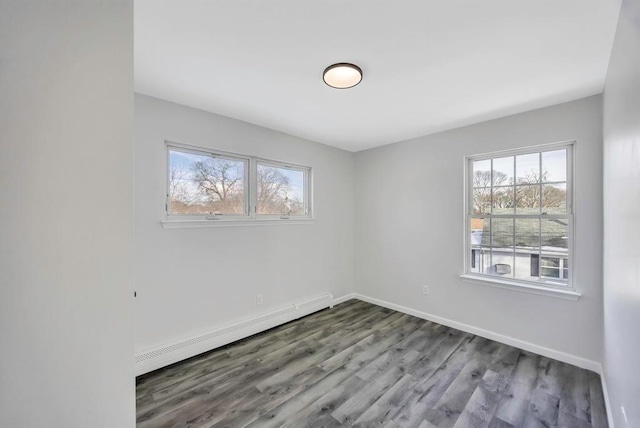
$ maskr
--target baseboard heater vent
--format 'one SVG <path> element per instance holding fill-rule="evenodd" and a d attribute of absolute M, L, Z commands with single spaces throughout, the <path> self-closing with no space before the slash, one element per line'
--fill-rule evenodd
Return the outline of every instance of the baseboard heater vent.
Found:
<path fill-rule="evenodd" d="M 330 293 L 322 296 L 310 298 L 252 318 L 247 319 L 212 330 L 208 332 L 187 338 L 151 349 L 135 355 L 135 371 L 137 376 L 231 343 L 307 315 L 322 309 L 333 306 L 333 297 Z"/>

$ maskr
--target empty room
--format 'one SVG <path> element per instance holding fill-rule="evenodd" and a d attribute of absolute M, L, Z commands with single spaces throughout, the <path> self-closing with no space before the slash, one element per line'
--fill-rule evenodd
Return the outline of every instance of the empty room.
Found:
<path fill-rule="evenodd" d="M 0 427 L 197 427 L 640 428 L 640 4 L 639 0 L 340 1 L 172 0 L 0 0 L 0 250 Z"/>

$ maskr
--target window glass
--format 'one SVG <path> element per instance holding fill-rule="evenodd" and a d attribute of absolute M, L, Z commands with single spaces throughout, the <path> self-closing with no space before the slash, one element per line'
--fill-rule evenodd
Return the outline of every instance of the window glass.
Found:
<path fill-rule="evenodd" d="M 514 179 L 513 177 L 514 173 L 514 159 L 513 155 L 508 157 L 498 158 L 492 160 L 493 165 L 492 176 L 492 180 L 493 186 L 514 185 Z"/>
<path fill-rule="evenodd" d="M 491 261 L 492 265 L 489 273 L 509 278 L 513 277 L 514 267 L 514 224 L 512 218 L 491 218 L 491 227 Z"/>
<path fill-rule="evenodd" d="M 515 257 L 516 261 L 515 278 L 530 281 L 536 281 L 539 279 L 538 258 L 540 247 L 540 220 L 537 218 L 515 218 Z M 534 267 L 532 267 L 532 261 L 531 256 L 535 256 Z"/>
<path fill-rule="evenodd" d="M 570 276 L 569 260 L 571 217 L 569 197 L 572 193 L 568 174 L 572 145 L 558 149 L 520 152 L 510 156 L 501 155 L 488 159 L 469 160 L 470 185 L 468 220 L 469 242 L 466 272 L 487 275 L 552 286 L 568 285 Z"/>
<path fill-rule="evenodd" d="M 540 182 L 540 153 L 532 153 L 523 155 L 516 156 L 516 184 L 532 184 Z"/>
<path fill-rule="evenodd" d="M 542 212 L 549 214 L 562 214 L 566 213 L 567 203 L 567 196 L 566 183 L 559 184 L 542 184 Z"/>
<path fill-rule="evenodd" d="M 540 206 L 541 190 L 540 185 L 524 185 L 522 186 L 516 186 L 515 198 L 516 214 L 540 214 Z"/>
<path fill-rule="evenodd" d="M 167 144 L 167 174 L 166 211 L 170 221 L 177 220 L 181 217 L 191 216 L 188 220 L 254 220 L 261 217 L 265 220 L 286 220 L 292 217 L 311 217 L 311 168 L 302 166 L 293 166 L 281 162 L 258 159 L 241 155 L 216 153 L 185 146 Z"/>
<path fill-rule="evenodd" d="M 245 170 L 247 166 L 247 161 L 215 156 L 209 154 L 176 150 L 170 149 L 169 154 L 169 214 L 245 214 Z"/>
<path fill-rule="evenodd" d="M 542 152 L 542 182 L 563 182 L 567 181 L 567 152 L 566 148 L 561 150 Z"/>
<path fill-rule="evenodd" d="M 296 215 L 306 215 L 305 208 L 306 171 L 277 166 L 269 164 L 258 163 L 257 168 L 257 214 L 262 215 L 279 215 L 283 216 Z"/>

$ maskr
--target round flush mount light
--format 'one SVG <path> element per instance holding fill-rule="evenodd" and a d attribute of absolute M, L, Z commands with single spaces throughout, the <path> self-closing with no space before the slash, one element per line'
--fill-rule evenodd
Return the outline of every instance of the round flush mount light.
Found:
<path fill-rule="evenodd" d="M 328 86 L 339 89 L 345 89 L 353 87 L 357 85 L 361 82 L 363 74 L 361 68 L 351 63 L 337 63 L 332 65 L 331 65 L 324 70 L 323 79 Z"/>

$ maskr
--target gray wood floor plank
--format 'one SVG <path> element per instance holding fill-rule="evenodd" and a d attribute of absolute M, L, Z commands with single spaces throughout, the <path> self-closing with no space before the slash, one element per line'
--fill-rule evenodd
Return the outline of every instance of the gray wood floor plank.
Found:
<path fill-rule="evenodd" d="M 608 423 L 602 386 L 600 375 L 589 371 L 589 385 L 591 409 L 590 410 L 592 427 L 605 427 Z"/>
<path fill-rule="evenodd" d="M 314 426 L 315 421 L 327 421 L 331 419 L 336 423 L 340 424 L 331 414 L 345 402 L 350 398 L 357 395 L 358 393 L 367 382 L 352 374 L 351 376 L 332 390 L 322 396 L 317 400 L 291 417 L 286 423 L 282 424 L 282 427 L 289 428 L 296 428 L 308 425 Z"/>
<path fill-rule="evenodd" d="M 190 390 L 206 388 L 212 382 L 219 382 L 228 377 L 252 367 L 260 363 L 260 356 L 266 354 L 277 355 L 291 348 L 299 347 L 301 335 L 307 340 L 334 334 L 333 330 L 324 329 L 320 325 L 312 329 L 308 329 L 304 332 L 298 332 L 292 339 L 289 335 L 286 340 L 282 340 L 282 336 L 277 336 L 280 340 L 272 341 L 266 345 L 260 338 L 257 348 L 246 343 L 239 344 L 240 351 L 236 350 L 230 350 L 225 355 L 224 361 L 216 360 L 214 365 L 210 357 L 204 358 L 203 368 L 195 371 L 192 375 L 183 374 L 178 385 L 172 377 L 172 383 L 168 387 L 163 385 L 154 395 L 154 401 L 138 408 L 138 413 L 144 414 L 160 406 L 167 406 L 164 399 Z M 359 318 L 357 324 L 366 322 L 371 319 L 375 319 L 377 323 L 374 327 L 385 322 L 388 317 L 393 315 L 393 319 L 399 318 L 402 314 L 393 314 L 388 311 L 382 314 L 378 311 L 368 311 L 364 313 L 359 313 Z M 348 330 L 338 330 L 337 334 L 344 335 Z M 315 314 L 309 318 L 316 318 Z"/>
<path fill-rule="evenodd" d="M 207 381 L 193 388 L 179 392 L 160 405 L 147 410 L 139 415 L 139 420 L 145 421 L 156 418 L 156 424 L 165 424 L 162 414 L 168 410 L 172 412 L 171 420 L 176 418 L 172 411 L 182 408 L 185 401 L 190 402 L 190 407 L 182 410 L 181 414 L 186 415 L 193 411 L 193 406 L 203 409 L 222 395 L 241 386 L 250 385 L 252 381 L 263 378 L 277 371 L 282 367 L 309 353 L 313 346 L 303 341 L 299 343 L 293 343 L 277 351 L 220 375 L 221 376 Z"/>
<path fill-rule="evenodd" d="M 538 356 L 523 351 L 520 356 L 506 392 L 501 399 L 495 415 L 503 421 L 515 426 L 521 426 L 527 414 L 532 394 L 536 384 L 537 376 Z"/>
<path fill-rule="evenodd" d="M 295 400 L 288 400 L 281 403 L 262 414 L 257 415 L 256 419 L 246 426 L 253 427 L 280 427 L 287 421 L 291 420 L 295 417 L 299 418 L 300 409 L 306 409 L 331 391 L 335 390 L 343 382 L 348 378 L 353 376 L 353 372 L 342 368 L 338 368 L 330 373 L 325 372 L 326 376 L 320 380 L 315 384 L 296 395 Z"/>
<path fill-rule="evenodd" d="M 578 427 L 607 428 L 607 418 L 600 379 L 597 374 L 486 339 L 357 300 L 352 300 L 146 375 L 137 379 L 137 423 L 139 427 L 333 427 L 506 428 Z"/>
<path fill-rule="evenodd" d="M 269 406 L 273 408 L 292 395 L 299 393 L 304 385 L 314 383 L 329 374 L 315 364 L 335 354 L 336 350 L 348 345 L 355 346 L 353 342 L 361 337 L 352 333 L 339 339 L 336 344 L 302 359 L 294 364 L 290 364 L 283 370 L 271 377 L 256 384 L 258 390 L 263 393 L 261 397 L 252 402 L 247 398 L 244 403 L 250 402 L 250 408 L 262 414 Z M 402 326 L 392 329 L 393 333 L 388 335 L 389 344 L 402 339 L 405 335 L 404 330 L 413 324 L 405 322 Z M 223 419 L 223 425 L 242 426 L 253 420 L 248 417 L 240 418 L 237 414 L 231 421 Z M 286 395 L 275 396 L 285 390 Z M 305 372 L 304 367 L 312 367 Z M 234 406 L 242 411 L 243 407 Z M 312 376 L 307 375 L 310 371 Z M 374 357 L 369 354 L 369 358 Z"/>
<path fill-rule="evenodd" d="M 219 358 L 225 359 L 268 351 L 267 346 L 275 342 L 273 336 L 277 336 L 278 342 L 285 341 L 289 343 L 312 334 L 324 328 L 338 331 L 343 325 L 349 325 L 353 319 L 359 320 L 363 314 L 372 314 L 371 307 L 367 303 L 354 300 L 351 300 L 335 307 L 334 309 L 319 311 L 302 319 L 279 326 L 264 333 L 252 336 L 182 362 L 157 370 L 151 375 L 145 375 L 137 378 L 137 385 L 138 391 L 148 387 L 157 390 L 180 381 L 199 372 L 192 367 L 197 367 L 205 370 L 211 366 L 222 367 L 215 360 Z M 383 308 L 378 309 L 383 310 L 389 311 Z"/>
<path fill-rule="evenodd" d="M 458 334 L 451 329 L 428 322 L 412 333 L 394 348 L 384 353 L 370 365 L 360 370 L 357 375 L 367 380 L 396 361 L 401 355 L 397 352 L 410 347 L 410 351 L 417 352 L 418 358 L 414 358 L 411 364 L 402 364 L 403 371 L 415 376 L 405 376 L 384 394 L 357 419 L 355 426 L 365 426 L 373 424 L 378 426 L 388 422 L 398 413 L 399 409 L 397 405 L 391 403 L 392 397 L 397 397 L 400 393 L 405 392 L 410 383 L 415 377 L 426 378 L 436 370 L 458 347 L 467 336 L 463 334 Z M 423 333 L 420 339 L 415 336 L 416 331 Z M 420 354 L 417 349 L 425 351 L 427 354 Z"/>
<path fill-rule="evenodd" d="M 424 418 L 439 427 L 448 428 L 454 426 L 461 414 L 462 414 L 476 389 L 481 385 L 488 367 L 494 358 L 501 345 L 495 342 L 487 342 L 491 347 L 481 347 L 476 353 L 474 358 L 470 359 L 457 376 L 434 405 L 432 409 L 430 409 L 425 413 Z M 488 382 L 499 382 L 499 374 L 487 378 Z"/>
<path fill-rule="evenodd" d="M 383 369 L 379 369 L 375 372 L 370 374 L 368 378 L 364 379 L 367 383 L 363 385 L 356 395 L 351 397 L 332 413 L 334 418 L 344 424 L 351 424 L 355 422 L 362 413 L 363 413 L 381 397 L 385 392 L 402 379 L 406 370 L 403 366 L 408 365 L 417 360 L 420 354 L 412 349 L 394 364 Z M 356 374 L 356 376 L 362 378 Z"/>
<path fill-rule="evenodd" d="M 396 422 L 405 427 L 416 427 L 424 420 L 427 413 L 435 408 L 436 404 L 469 362 L 480 353 L 487 348 L 488 340 L 474 336 L 465 340 L 437 370 L 429 378 L 416 378 L 415 382 L 408 387 L 404 396 L 392 398 L 393 402 L 397 402 L 402 409 L 395 418 Z"/>
<path fill-rule="evenodd" d="M 566 382 L 560 395 L 559 408 L 560 413 L 566 413 L 571 415 L 586 422 L 591 423 L 591 403 L 588 372 L 573 366 L 569 366 L 570 370 L 570 375 L 571 382 Z"/>
<path fill-rule="evenodd" d="M 320 381 L 318 385 L 303 392 L 296 398 L 296 402 L 288 402 L 274 409 L 266 415 L 261 416 L 259 426 L 280 426 L 277 424 L 286 420 L 302 408 L 318 400 L 322 399 L 316 406 L 323 400 L 332 400 L 331 395 L 323 397 L 329 390 L 335 388 L 337 378 L 339 383 L 350 376 L 361 367 L 365 366 L 386 350 L 392 347 L 402 339 L 402 332 L 391 329 L 386 335 L 379 332 L 370 335 L 341 352 L 333 356 L 318 366 L 327 373 L 338 372 Z M 324 385 L 326 380 L 331 385 Z"/>

